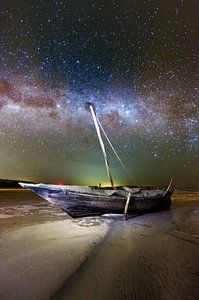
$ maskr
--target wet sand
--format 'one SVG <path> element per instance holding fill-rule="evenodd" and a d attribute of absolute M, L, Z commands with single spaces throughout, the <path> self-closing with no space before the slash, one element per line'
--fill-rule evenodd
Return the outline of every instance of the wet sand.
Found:
<path fill-rule="evenodd" d="M 28 191 L 2 191 L 0 195 L 0 255 L 1 259 L 0 268 L 0 299 L 116 299 L 198 299 L 199 291 L 199 194 L 191 192 L 178 192 L 173 195 L 172 207 L 170 211 L 161 212 L 134 217 L 125 222 L 122 216 L 109 215 L 101 217 L 78 219 L 73 220 L 65 215 L 62 211 L 50 205 Z"/>

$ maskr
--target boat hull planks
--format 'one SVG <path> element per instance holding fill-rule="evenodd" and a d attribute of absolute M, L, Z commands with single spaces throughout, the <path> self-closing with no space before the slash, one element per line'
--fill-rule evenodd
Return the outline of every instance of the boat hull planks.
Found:
<path fill-rule="evenodd" d="M 38 184 L 21 184 L 23 187 L 28 188 L 49 202 L 54 204 L 60 207 L 69 215 L 74 218 L 101 215 L 109 213 L 119 214 L 123 214 L 129 192 L 122 189 L 111 190 L 110 188 L 104 189 L 105 188 L 99 189 L 92 187 L 80 187 L 70 191 L 70 186 L 61 186 L 63 187 Z M 138 214 L 142 213 L 162 210 L 169 209 L 171 204 L 171 197 L 172 191 L 168 190 L 165 194 L 165 189 L 141 189 L 134 194 L 132 192 L 128 206 L 128 214 Z"/>

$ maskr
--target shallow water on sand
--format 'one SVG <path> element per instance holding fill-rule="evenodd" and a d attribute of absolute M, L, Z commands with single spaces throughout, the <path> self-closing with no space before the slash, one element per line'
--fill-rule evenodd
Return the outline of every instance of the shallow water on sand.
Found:
<path fill-rule="evenodd" d="M 35 224 L 47 221 L 60 220 L 64 219 L 69 217 L 60 209 L 55 207 L 42 199 L 30 191 L 28 190 L 16 189 L 12 189 L 6 190 L 0 190 L 0 231 L 8 230 L 13 229 L 20 226 L 26 226 L 31 224 Z"/>
<path fill-rule="evenodd" d="M 71 222 L 75 225 L 85 227 L 98 226 L 105 223 L 107 224 L 111 222 L 112 217 L 108 216 L 104 218 L 102 217 L 95 217 L 85 218 L 73 219 L 69 216 L 60 208 L 46 201 L 40 197 L 35 194 L 31 191 L 23 189 L 0 189 L 0 231 L 14 230 L 12 229 L 30 225 L 39 224 L 47 222 L 66 220 Z"/>

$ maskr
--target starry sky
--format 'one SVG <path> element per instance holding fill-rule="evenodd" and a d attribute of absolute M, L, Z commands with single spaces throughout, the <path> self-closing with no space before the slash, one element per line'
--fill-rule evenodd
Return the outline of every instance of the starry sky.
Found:
<path fill-rule="evenodd" d="M 199 112 L 198 108 L 199 86 L 199 0 L 96 0 L 48 0 L 0 0 L 0 178 L 31 180 L 37 182 L 75 184 L 107 184 L 107 179 L 102 155 L 90 112 L 85 107 L 88 101 L 93 103 L 99 119 L 116 150 L 132 175 L 134 181 L 125 174 L 111 150 L 107 148 L 113 179 L 116 184 L 167 185 L 173 175 L 175 186 L 198 186 L 199 178 Z"/>

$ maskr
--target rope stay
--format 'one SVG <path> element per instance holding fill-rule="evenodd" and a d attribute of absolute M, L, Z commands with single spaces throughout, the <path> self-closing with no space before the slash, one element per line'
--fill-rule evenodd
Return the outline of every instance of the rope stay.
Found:
<path fill-rule="evenodd" d="M 120 158 L 118 154 L 112 144 L 105 131 L 101 123 L 97 117 L 96 118 L 98 123 L 103 133 L 111 148 L 117 158 L 122 166 L 126 173 L 129 177 L 130 178 L 134 181 L 134 179 L 124 164 Z M 138 187 L 140 187 L 137 184 L 135 185 Z"/>

